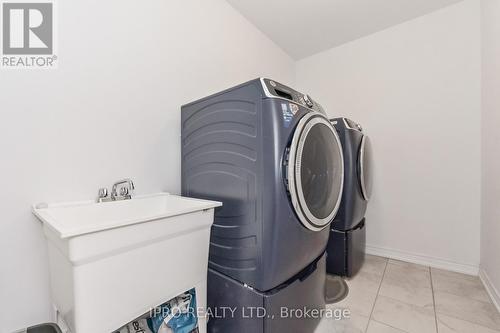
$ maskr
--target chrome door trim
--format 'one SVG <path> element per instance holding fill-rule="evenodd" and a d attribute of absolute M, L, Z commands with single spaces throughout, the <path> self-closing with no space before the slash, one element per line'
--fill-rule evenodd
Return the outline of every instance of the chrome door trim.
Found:
<path fill-rule="evenodd" d="M 302 224 L 308 229 L 314 231 L 320 231 L 327 227 L 333 219 L 338 211 L 341 201 L 344 183 L 344 159 L 339 137 L 335 129 L 327 118 L 318 112 L 313 112 L 304 116 L 299 122 L 296 128 L 289 151 L 288 174 L 288 187 L 291 198 L 292 204 Z M 326 217 L 322 219 L 316 218 L 309 209 L 306 203 L 302 189 L 301 176 L 301 159 L 305 141 L 311 129 L 317 124 L 323 124 L 328 127 L 335 137 L 337 142 L 331 144 L 337 144 L 341 159 L 340 163 L 341 169 L 341 184 L 339 196 L 332 212 Z"/>
<path fill-rule="evenodd" d="M 367 192 L 365 181 L 364 172 L 364 164 L 365 148 L 367 137 L 368 136 L 364 135 L 363 136 L 360 147 L 358 159 L 359 167 L 359 174 L 361 189 L 362 194 L 365 201 L 369 201 L 370 200 L 370 196 Z"/>

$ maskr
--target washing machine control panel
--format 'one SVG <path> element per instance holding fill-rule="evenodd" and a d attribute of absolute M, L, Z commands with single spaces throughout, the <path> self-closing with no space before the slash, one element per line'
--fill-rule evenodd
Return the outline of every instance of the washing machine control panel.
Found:
<path fill-rule="evenodd" d="M 308 109 L 326 114 L 323 109 L 321 105 L 313 100 L 309 95 L 299 92 L 293 89 L 278 82 L 268 79 L 261 79 L 263 87 L 265 93 L 268 98 L 277 98 L 289 100 L 299 104 Z"/>

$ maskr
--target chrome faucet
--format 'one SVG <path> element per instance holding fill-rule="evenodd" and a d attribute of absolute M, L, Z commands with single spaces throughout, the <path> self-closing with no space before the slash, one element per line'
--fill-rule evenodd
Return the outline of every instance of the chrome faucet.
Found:
<path fill-rule="evenodd" d="M 98 197 L 96 201 L 99 203 L 109 201 L 112 199 L 109 197 L 108 196 L 108 192 L 107 188 L 100 188 L 98 192 Z"/>
<path fill-rule="evenodd" d="M 134 184 L 132 180 L 127 178 L 119 181 L 113 184 L 111 193 L 111 197 L 113 201 L 118 200 L 131 199 L 131 195 L 133 191 L 135 188 Z M 117 189 L 119 186 L 120 188 L 120 193 L 118 196 Z"/>
<path fill-rule="evenodd" d="M 112 187 L 111 193 L 112 194 L 108 195 L 108 188 L 103 188 L 99 189 L 98 195 L 97 202 L 103 202 L 123 200 L 132 199 L 132 194 L 135 188 L 135 186 L 132 180 L 127 178 L 119 181 L 113 184 Z M 118 195 L 118 188 L 121 188 Z"/>

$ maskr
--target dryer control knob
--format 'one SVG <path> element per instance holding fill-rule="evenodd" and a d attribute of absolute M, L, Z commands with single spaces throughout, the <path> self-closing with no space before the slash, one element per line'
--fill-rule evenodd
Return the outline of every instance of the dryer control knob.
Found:
<path fill-rule="evenodd" d="M 314 104 L 309 96 L 307 95 L 308 94 L 304 95 L 304 100 L 306 105 L 311 108 L 315 105 Z"/>

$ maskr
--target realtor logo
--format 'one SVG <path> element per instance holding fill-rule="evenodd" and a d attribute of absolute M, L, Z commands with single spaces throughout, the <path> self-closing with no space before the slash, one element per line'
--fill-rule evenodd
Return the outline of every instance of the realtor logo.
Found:
<path fill-rule="evenodd" d="M 2 68 L 49 68 L 54 67 L 57 58 L 54 54 L 54 4 L 50 1 L 26 3 L 11 1 L 2 2 L 2 57 L 1 62 Z"/>

